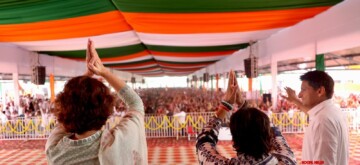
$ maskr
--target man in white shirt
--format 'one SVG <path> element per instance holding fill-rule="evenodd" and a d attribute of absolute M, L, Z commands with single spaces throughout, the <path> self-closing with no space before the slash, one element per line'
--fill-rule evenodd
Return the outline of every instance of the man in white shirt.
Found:
<path fill-rule="evenodd" d="M 288 87 L 284 88 L 289 96 L 282 96 L 289 101 L 293 102 L 303 111 L 309 114 L 310 121 L 305 133 L 302 150 L 302 157 L 301 164 L 315 164 L 338 165 L 348 165 L 349 152 L 348 129 L 345 117 L 339 108 L 335 106 L 331 98 L 332 98 L 334 91 L 334 81 L 328 74 L 322 71 L 310 71 L 301 76 L 300 79 L 302 81 L 301 90 L 299 94 L 299 98 L 296 97 L 295 91 Z"/>

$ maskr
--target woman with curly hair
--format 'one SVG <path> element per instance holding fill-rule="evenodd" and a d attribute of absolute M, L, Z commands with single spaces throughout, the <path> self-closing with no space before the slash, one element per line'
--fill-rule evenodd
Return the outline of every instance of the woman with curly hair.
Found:
<path fill-rule="evenodd" d="M 123 81 L 117 77 L 104 67 L 94 47 L 93 42 L 89 39 L 87 50 L 87 72 L 84 76 L 80 76 L 73 78 L 66 83 L 63 91 L 57 97 L 55 101 L 55 108 L 54 113 L 57 119 L 58 123 L 48 139 L 45 148 L 48 162 L 51 164 L 67 165 L 74 164 L 122 164 L 126 165 L 131 164 L 136 164 L 140 165 L 147 164 L 147 147 L 145 135 L 144 120 L 144 109 L 143 104 L 139 96 Z M 129 107 L 129 111 L 115 127 L 110 130 L 106 129 L 102 129 L 107 120 L 112 113 L 115 99 L 109 89 L 101 82 L 91 77 L 95 74 L 102 77 L 118 92 L 120 97 Z"/>
<path fill-rule="evenodd" d="M 270 165 L 285 164 L 294 165 L 296 162 L 294 154 L 288 145 L 278 128 L 271 126 L 269 118 L 265 113 L 258 109 L 249 107 L 244 99 L 242 99 L 237 83 L 234 72 L 231 70 L 229 77 L 229 82 L 228 87 L 221 105 L 213 118 L 208 122 L 199 135 L 196 144 L 196 148 L 199 164 L 240 165 Z M 230 117 L 230 130 L 232 137 L 233 145 L 234 149 L 237 153 L 236 157 L 230 159 L 220 155 L 216 149 L 216 145 L 218 141 L 219 130 L 222 124 L 227 122 Z M 235 113 L 230 115 L 233 106 L 231 105 L 235 103 L 241 107 Z"/>

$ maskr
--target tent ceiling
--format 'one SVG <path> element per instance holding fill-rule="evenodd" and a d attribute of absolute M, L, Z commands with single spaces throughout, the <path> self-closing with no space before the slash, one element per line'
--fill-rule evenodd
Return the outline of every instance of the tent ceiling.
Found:
<path fill-rule="evenodd" d="M 183 0 L 179 1 L 159 0 L 150 1 L 146 0 L 73 0 L 69 1 L 55 0 L 8 0 L 0 3 L 0 42 L 7 42 L 16 44 L 29 50 L 45 54 L 78 60 L 84 60 L 86 43 L 88 38 L 92 38 L 105 64 L 115 69 L 145 76 L 180 75 L 187 75 L 226 57 L 238 50 L 247 47 L 250 40 L 256 41 L 264 39 L 284 28 L 295 25 L 299 22 L 315 16 L 342 1 L 339 0 L 262 0 L 254 2 L 253 0 L 227 0 L 223 1 L 215 0 Z"/>

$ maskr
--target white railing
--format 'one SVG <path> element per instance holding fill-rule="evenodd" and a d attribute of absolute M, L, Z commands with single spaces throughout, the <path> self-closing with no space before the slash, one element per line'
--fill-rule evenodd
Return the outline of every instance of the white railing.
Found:
<path fill-rule="evenodd" d="M 145 130 L 147 138 L 175 137 L 180 138 L 178 137 L 183 137 L 196 136 L 198 132 L 200 132 L 203 127 L 207 122 L 213 114 L 213 112 L 204 112 L 200 113 L 190 113 L 185 116 L 181 116 L 173 117 L 175 116 L 157 115 L 145 115 Z M 115 125 L 121 121 L 121 117 L 113 117 L 108 120 L 106 127 L 111 128 L 115 126 Z"/>
<path fill-rule="evenodd" d="M 200 132 L 203 127 L 213 114 L 208 112 L 206 113 L 190 113 L 185 116 L 179 116 L 175 117 L 171 116 L 155 115 L 145 115 L 145 129 L 147 138 L 153 138 L 174 137 L 178 138 L 183 137 L 195 137 L 198 132 Z M 29 119 L 20 118 L 4 122 L 0 122 L 0 140 L 14 140 L 37 139 L 46 139 L 55 125 L 56 121 L 52 119 L 42 121 L 41 116 Z M 283 133 L 303 133 L 308 123 L 308 117 L 304 113 L 294 112 L 293 114 L 283 113 L 274 113 L 270 115 L 270 119 L 274 125 L 278 126 Z M 349 110 L 343 111 L 347 118 L 349 129 L 352 133 L 360 133 L 360 110 Z M 121 117 L 117 117 L 113 116 L 108 120 L 105 126 L 107 128 L 111 128 L 121 121 Z"/>
<path fill-rule="evenodd" d="M 19 118 L 15 120 L 11 120 L 4 122 L 0 122 L 0 140 L 18 140 L 37 139 L 46 139 L 49 135 L 52 129 L 55 125 L 55 120 L 45 120 L 43 121 L 41 117 L 35 117 L 33 118 L 26 119 L 22 118 Z"/>
<path fill-rule="evenodd" d="M 305 113 L 301 112 L 295 112 L 291 114 L 287 113 L 274 113 L 270 116 L 269 117 L 272 123 L 279 128 L 282 133 L 304 133 L 306 126 L 307 128 L 308 122 L 308 117 Z"/>

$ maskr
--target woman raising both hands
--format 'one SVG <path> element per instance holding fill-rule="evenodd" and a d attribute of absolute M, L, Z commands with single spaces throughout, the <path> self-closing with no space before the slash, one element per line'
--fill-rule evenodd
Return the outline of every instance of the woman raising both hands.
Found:
<path fill-rule="evenodd" d="M 258 164 L 264 165 L 287 164 L 296 164 L 294 153 L 291 150 L 278 128 L 270 126 L 270 122 L 267 115 L 256 108 L 252 108 L 248 107 L 245 100 L 241 96 L 238 86 L 235 73 L 230 70 L 228 88 L 219 109 L 202 130 L 197 139 L 196 147 L 199 164 L 203 164 L 250 165 Z M 219 130 L 223 122 L 226 121 L 232 110 L 232 104 L 237 103 L 240 108 L 230 116 L 230 130 L 232 137 L 234 150 L 237 152 L 237 156 L 232 158 L 227 158 L 219 154 L 216 149 L 216 145 L 218 141 L 218 136 Z"/>
<path fill-rule="evenodd" d="M 120 79 L 110 72 L 102 63 L 95 49 L 93 42 L 89 39 L 86 54 L 87 71 L 84 76 L 75 77 L 69 80 L 66 84 L 63 91 L 58 95 L 55 101 L 55 113 L 58 123 L 52 132 L 47 141 L 45 149 L 49 164 L 69 165 L 72 164 L 106 164 L 104 165 L 122 164 L 126 165 L 131 164 L 135 164 L 140 165 L 147 164 L 147 147 L 145 135 L 144 120 L 144 109 L 142 101 L 138 95 Z M 110 130 L 102 128 L 113 111 L 114 99 L 109 89 L 102 82 L 90 77 L 94 74 L 103 77 L 118 93 L 120 97 L 129 108 L 128 112 L 116 126 Z"/>

